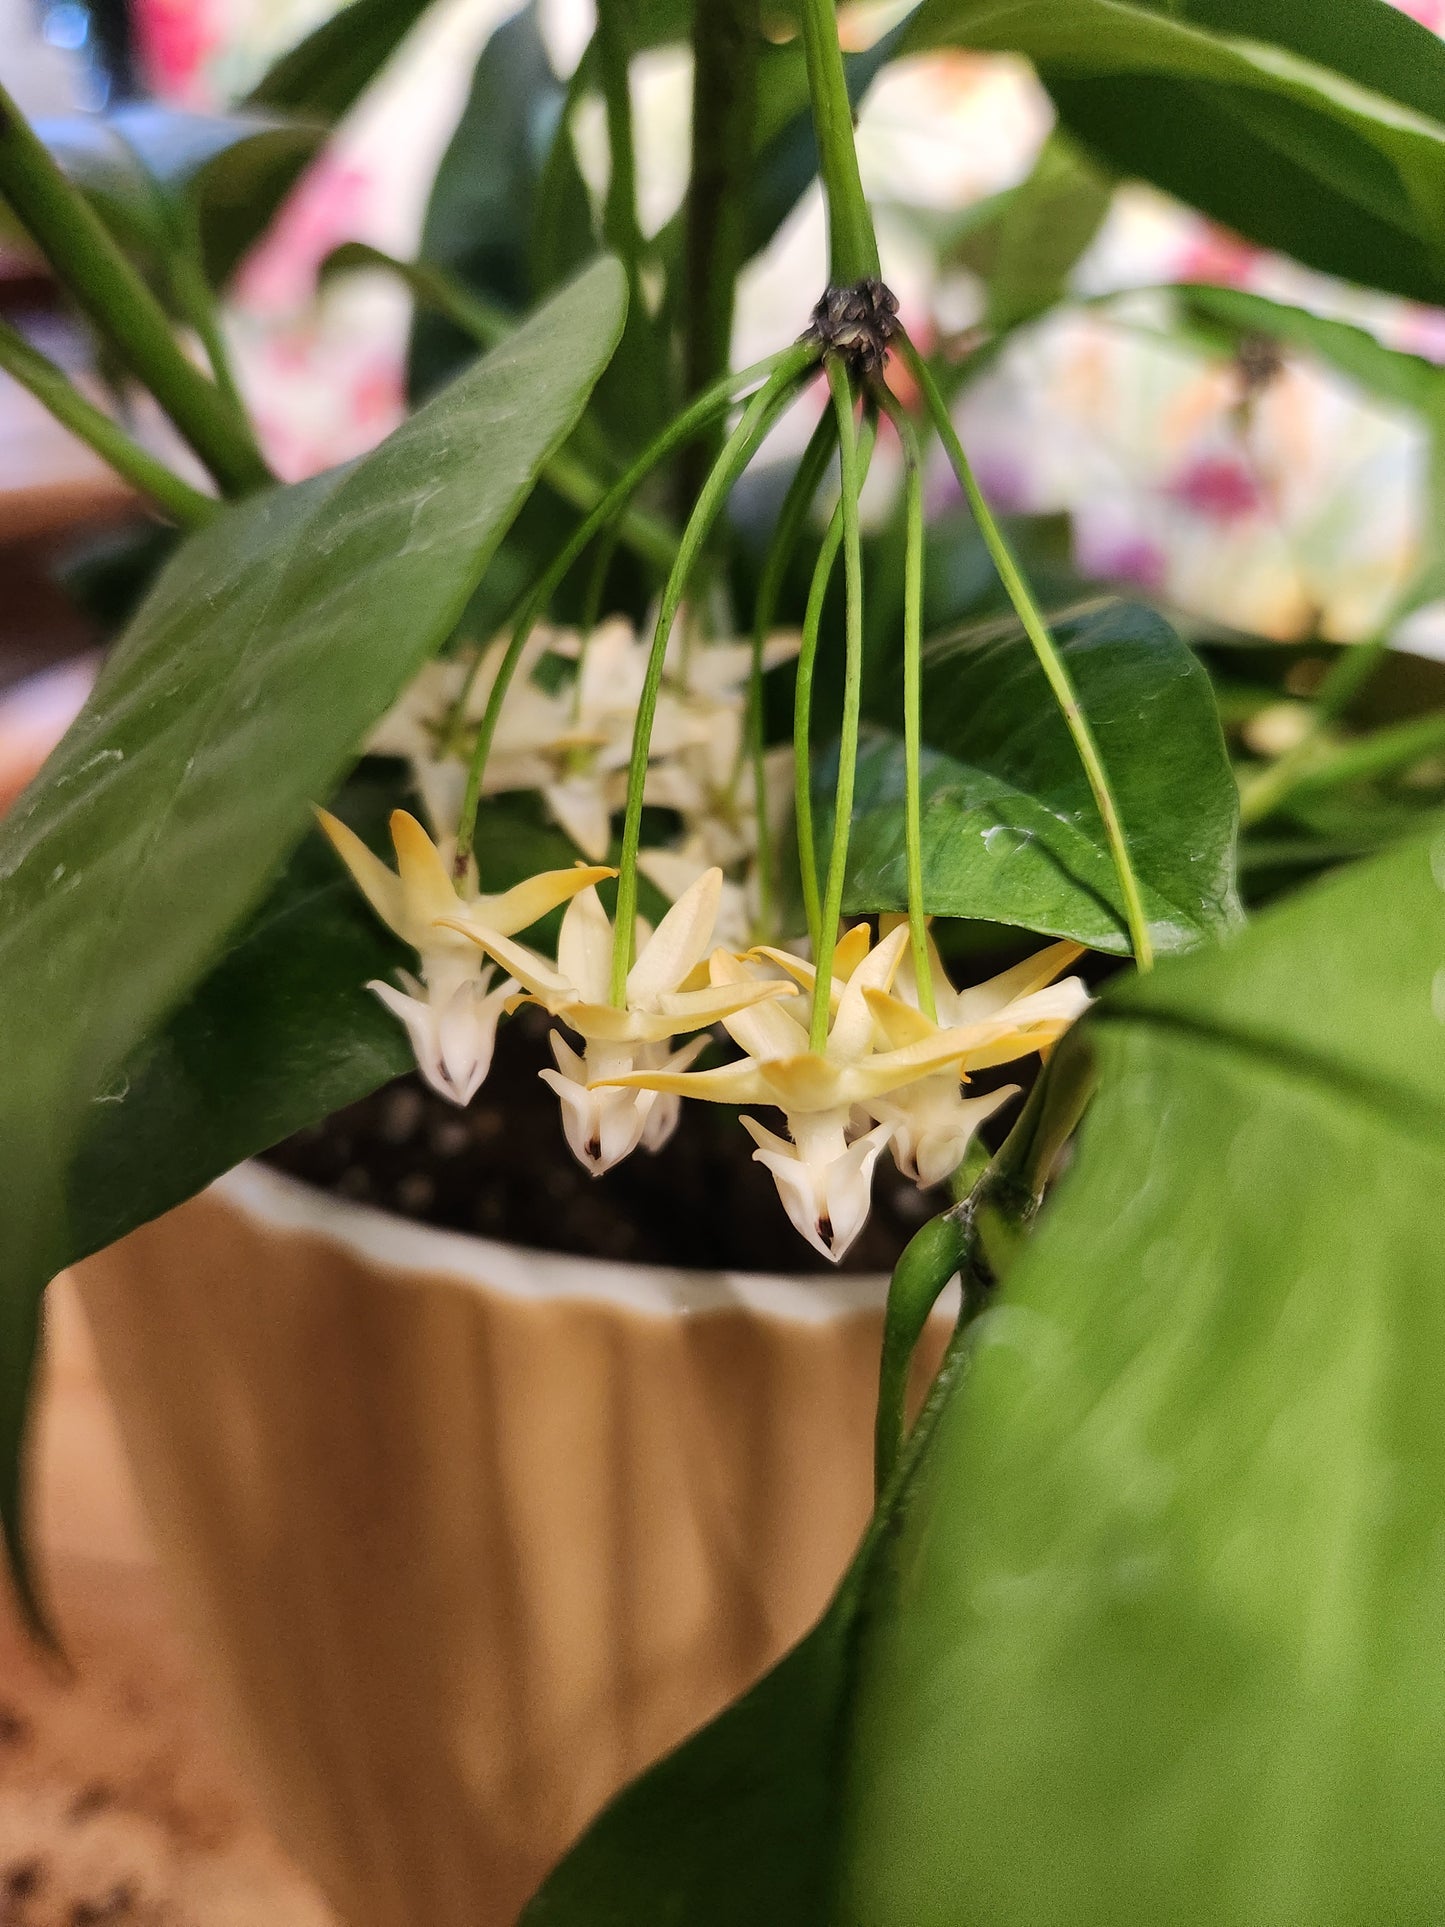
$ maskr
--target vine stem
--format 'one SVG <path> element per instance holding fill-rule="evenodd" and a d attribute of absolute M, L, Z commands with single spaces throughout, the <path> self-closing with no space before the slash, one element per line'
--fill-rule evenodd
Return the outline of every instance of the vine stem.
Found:
<path fill-rule="evenodd" d="M 800 881 L 810 948 L 816 958 L 820 944 L 822 916 L 811 798 L 811 716 L 813 679 L 823 607 L 842 538 L 841 504 L 832 515 L 814 568 L 804 620 L 795 687 L 794 720 L 794 805 Z"/>
<path fill-rule="evenodd" d="M 196 529 L 213 519 L 221 507 L 216 500 L 197 491 L 132 438 L 118 424 L 76 389 L 61 369 L 6 322 L 0 320 L 0 367 L 23 385 L 64 426 L 93 449 L 121 477 L 146 495 L 181 528 Z"/>
<path fill-rule="evenodd" d="M 692 159 L 684 242 L 686 268 L 682 293 L 684 394 L 691 397 L 725 372 L 730 354 L 737 278 L 746 255 L 745 224 L 754 159 L 758 72 L 763 41 L 760 0 L 709 0 L 693 9 L 693 106 Z M 703 443 L 682 467 L 684 484 L 699 482 L 718 450 Z M 685 500 L 694 499 L 696 487 L 689 487 Z"/>
<path fill-rule="evenodd" d="M 783 352 L 765 386 L 754 395 L 707 478 L 681 537 L 678 555 L 663 591 L 633 734 L 618 879 L 610 992 L 612 1004 L 625 1008 L 627 978 L 632 959 L 637 898 L 637 870 L 643 800 L 652 733 L 670 636 L 692 569 L 732 487 L 776 419 L 796 397 L 807 373 L 818 362 L 817 346 L 801 341 Z"/>
<path fill-rule="evenodd" d="M 900 329 L 897 339 L 904 361 L 919 387 L 1001 581 L 1034 650 L 1072 738 L 1100 816 L 1124 902 L 1126 922 L 1135 960 L 1141 972 L 1152 968 L 1153 946 L 1136 872 L 1111 787 L 1093 732 L 1078 700 L 1072 679 L 1018 564 L 977 483 L 931 370 L 906 332 Z"/>
<path fill-rule="evenodd" d="M 180 349 L 162 306 L 126 258 L 84 195 L 68 180 L 6 91 L 0 86 L 0 192 L 96 330 L 151 393 L 227 495 L 245 494 L 273 480 L 255 445 L 248 422 Z"/>
<path fill-rule="evenodd" d="M 826 1047 L 831 1009 L 832 965 L 842 907 L 851 824 L 861 703 L 863 642 L 863 588 L 859 498 L 861 486 L 853 387 L 844 362 L 829 356 L 826 368 L 837 423 L 842 492 L 840 507 L 846 583 L 845 644 L 845 679 L 832 843 L 814 962 L 815 973 L 809 1044 L 811 1051 L 821 1054 Z"/>
<path fill-rule="evenodd" d="M 727 412 L 740 389 L 775 378 L 784 368 L 797 369 L 816 357 L 815 351 L 796 346 L 782 350 L 735 374 L 724 376 L 686 409 L 644 450 L 583 520 L 523 604 L 514 623 L 512 635 L 489 694 L 471 759 L 458 828 L 456 870 L 463 876 L 473 848 L 481 785 L 503 702 L 532 631 L 567 574 L 594 537 L 618 516 L 642 481 L 661 462 L 717 414 Z M 463 717 L 471 686 L 470 676 L 458 697 L 454 717 Z"/>
<path fill-rule="evenodd" d="M 733 782 L 736 788 L 744 755 L 751 759 L 754 787 L 756 827 L 756 856 L 759 884 L 758 921 L 763 938 L 774 937 L 777 883 L 766 784 L 763 680 L 765 644 L 775 618 L 782 584 L 833 450 L 837 430 L 831 407 L 822 414 L 790 482 L 766 556 L 754 605 L 747 738 Z"/>
<path fill-rule="evenodd" d="M 835 0 L 799 0 L 808 82 L 819 153 L 819 170 L 827 199 L 830 245 L 830 278 L 834 284 L 849 284 L 880 275 L 880 262 L 871 213 L 864 195 L 854 141 L 853 118 L 838 36 Z"/>
<path fill-rule="evenodd" d="M 905 456 L 905 564 L 903 682 L 905 758 L 905 839 L 907 882 L 907 909 L 911 951 L 921 1010 L 931 1022 L 938 1021 L 924 905 L 921 836 L 921 652 L 923 564 L 922 456 L 917 434 L 905 411 L 880 380 L 878 399 L 893 423 Z"/>

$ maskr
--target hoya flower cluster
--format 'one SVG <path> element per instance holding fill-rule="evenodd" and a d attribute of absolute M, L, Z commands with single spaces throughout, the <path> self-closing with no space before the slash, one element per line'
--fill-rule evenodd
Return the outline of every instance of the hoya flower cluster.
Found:
<path fill-rule="evenodd" d="M 918 1185 L 939 1184 L 960 1164 L 975 1129 L 1016 1088 L 966 1096 L 968 1074 L 1049 1048 L 1088 1001 L 1077 978 L 1056 981 L 1081 952 L 1057 943 L 1019 967 L 973 989 L 954 990 L 930 941 L 928 989 L 919 984 L 904 920 L 882 917 L 877 937 L 861 922 L 841 934 L 833 952 L 823 1044 L 808 1017 L 822 999 L 802 944 L 750 943 L 757 841 L 754 794 L 742 752 L 749 646 L 723 642 L 670 653 L 646 765 L 645 800 L 675 813 L 682 833 L 669 847 L 640 852 L 638 867 L 673 903 L 654 930 L 639 917 L 626 975 L 616 968 L 617 934 L 598 893 L 614 815 L 626 801 L 627 765 L 648 650 L 624 621 L 607 622 L 589 636 L 539 629 L 529 643 L 486 760 L 483 793 L 531 789 L 580 852 L 576 866 L 542 873 L 496 896 L 481 892 L 474 864 L 454 861 L 471 744 L 501 659 L 501 646 L 427 669 L 374 739 L 374 747 L 409 757 L 432 833 L 402 810 L 393 815 L 394 873 L 333 817 L 320 820 L 374 910 L 417 955 L 417 974 L 370 986 L 407 1027 L 420 1071 L 445 1098 L 466 1105 L 488 1074 L 499 1020 L 525 1002 L 551 1015 L 554 1065 L 539 1073 L 558 1095 L 567 1143 L 588 1170 L 599 1175 L 637 1150 L 656 1151 L 676 1128 L 683 1098 L 764 1109 L 774 1118 L 741 1117 L 797 1231 L 826 1258 L 840 1260 L 866 1224 L 874 1167 L 884 1151 Z M 565 903 L 555 957 L 521 941 L 522 932 Z M 696 1064 L 719 1027 L 738 1049 L 731 1062 Z M 791 643 L 776 638 L 767 660 L 783 660 Z"/>

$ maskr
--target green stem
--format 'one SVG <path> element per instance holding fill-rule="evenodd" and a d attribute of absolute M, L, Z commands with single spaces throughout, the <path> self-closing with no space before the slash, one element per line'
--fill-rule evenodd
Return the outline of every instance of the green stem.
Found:
<path fill-rule="evenodd" d="M 1249 806 L 1259 789 L 1246 790 L 1242 816 L 1247 823 L 1255 823 L 1293 797 L 1325 792 L 1353 782 L 1392 775 L 1426 758 L 1445 752 L 1445 712 L 1437 712 L 1380 729 L 1330 751 L 1318 750 L 1311 760 L 1287 773 L 1287 781 L 1274 783 L 1266 807 Z M 1261 778 L 1261 785 L 1282 771 L 1284 758 Z"/>
<path fill-rule="evenodd" d="M 854 141 L 853 119 L 837 30 L 835 0 L 801 0 L 799 4 L 812 109 L 818 145 L 820 173 L 827 201 L 830 243 L 830 279 L 835 284 L 850 284 L 880 274 L 879 254 L 871 215 L 863 191 Z"/>
<path fill-rule="evenodd" d="M 820 941 L 822 916 L 811 794 L 811 726 L 812 692 L 822 614 L 833 569 L 842 539 L 841 504 L 830 518 L 812 576 L 800 644 L 794 699 L 794 809 L 801 889 L 810 948 L 816 958 Z"/>
<path fill-rule="evenodd" d="M 905 753 L 905 838 L 907 881 L 907 908 L 911 951 L 921 1010 L 932 1023 L 938 1021 L 928 944 L 923 885 L 921 833 L 921 681 L 923 566 L 923 482 L 921 449 L 912 422 L 882 382 L 877 383 L 878 398 L 895 426 L 905 458 L 905 577 L 903 641 L 903 698 Z"/>
<path fill-rule="evenodd" d="M 0 367 L 25 387 L 64 426 L 91 447 L 121 477 L 143 493 L 182 528 L 194 529 L 213 519 L 221 504 L 197 491 L 137 443 L 118 424 L 80 393 L 57 365 L 44 356 L 7 323 L 0 321 Z"/>
<path fill-rule="evenodd" d="M 531 632 L 565 577 L 593 538 L 619 515 L 635 489 L 657 465 L 691 437 L 717 413 L 726 413 L 738 391 L 775 375 L 783 368 L 805 365 L 796 346 L 781 351 L 736 374 L 727 375 L 696 400 L 645 449 L 579 525 L 522 606 L 486 706 L 473 753 L 458 827 L 457 870 L 462 875 L 472 852 L 481 785 L 503 702 Z M 458 699 L 457 716 L 464 715 L 470 688 L 470 678 Z"/>
<path fill-rule="evenodd" d="M 1109 780 L 1091 728 L 1083 712 L 1067 668 L 1020 569 L 979 487 L 930 368 L 909 337 L 900 330 L 898 340 L 904 360 L 919 386 L 1002 583 L 1035 652 L 1074 743 L 1102 821 L 1124 903 L 1126 922 L 1136 963 L 1142 972 L 1153 966 L 1153 947 L 1138 881 Z"/>
<path fill-rule="evenodd" d="M 911 1357 L 940 1294 L 956 1274 L 963 1288 L 958 1329 L 964 1330 L 986 1306 L 1001 1270 L 1039 1212 L 1047 1183 L 1064 1145 L 1076 1130 L 1093 1092 L 1096 1071 L 1087 1041 L 1071 1030 L 1043 1066 L 1005 1143 L 987 1162 L 965 1198 L 914 1235 L 895 1269 L 887 1300 L 875 1433 L 875 1485 L 880 1494 L 888 1484 L 906 1443 L 905 1404 Z"/>
<path fill-rule="evenodd" d="M 766 385 L 752 398 L 707 479 L 683 533 L 677 558 L 662 595 L 633 736 L 618 879 L 610 997 L 616 1007 L 625 1007 L 627 974 L 631 966 L 637 898 L 637 869 L 643 802 L 652 732 L 672 626 L 700 551 L 736 480 L 779 415 L 791 404 L 805 375 L 817 360 L 817 350 L 805 342 L 784 351 Z"/>
<path fill-rule="evenodd" d="M 249 425 L 249 419 L 234 374 L 222 332 L 214 294 L 201 265 L 198 235 L 179 241 L 169 264 L 170 281 L 177 307 L 193 329 L 205 352 L 217 386 L 239 420 Z"/>
<path fill-rule="evenodd" d="M 782 585 L 832 453 L 837 431 L 831 408 L 822 415 L 790 482 L 766 556 L 754 606 L 748 716 L 747 751 L 752 763 L 755 799 L 760 931 L 765 939 L 775 936 L 777 882 L 768 807 L 765 760 L 763 667 L 766 641 L 774 622 Z M 816 900 L 816 874 L 812 885 Z"/>
<path fill-rule="evenodd" d="M 710 385 L 727 368 L 731 343 L 737 278 L 745 257 L 745 231 L 753 165 L 759 58 L 762 41 L 760 0 L 708 0 L 693 13 L 694 70 L 691 173 L 686 214 L 683 296 L 683 391 L 688 398 Z M 692 500 L 718 450 L 715 442 L 699 444 L 688 460 L 695 469 L 685 499 Z"/>
<path fill-rule="evenodd" d="M 603 233 L 608 246 L 620 256 L 628 276 L 630 300 L 635 304 L 643 302 L 639 270 L 642 242 L 638 221 L 635 147 L 629 72 L 630 51 L 624 23 L 629 9 L 625 0 L 598 0 L 596 43 L 609 140 L 609 177 L 603 212 Z"/>
<path fill-rule="evenodd" d="M 826 1047 L 831 1009 L 832 966 L 845 883 L 855 781 L 863 669 L 863 586 L 859 501 L 861 481 L 853 390 L 845 363 L 830 356 L 826 365 L 837 425 L 842 489 L 841 508 L 846 588 L 845 645 L 845 678 L 831 852 L 814 961 L 815 975 L 809 1046 L 814 1053 L 822 1053 Z"/>
<path fill-rule="evenodd" d="M 224 396 L 185 356 L 158 301 L 125 257 L 83 194 L 70 183 L 4 89 L 0 86 L 0 193 L 97 331 L 145 385 L 226 494 L 239 495 L 266 485 L 272 478 L 256 450 L 248 427 Z"/>

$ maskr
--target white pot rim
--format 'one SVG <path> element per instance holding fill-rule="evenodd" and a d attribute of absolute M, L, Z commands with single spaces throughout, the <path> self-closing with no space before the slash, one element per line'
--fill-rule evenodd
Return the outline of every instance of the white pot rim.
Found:
<path fill-rule="evenodd" d="M 380 1209 L 329 1194 L 273 1168 L 250 1161 L 221 1178 L 211 1189 L 234 1211 L 270 1229 L 316 1238 L 406 1282 L 419 1274 L 527 1301 L 588 1301 L 657 1317 L 739 1310 L 810 1326 L 883 1310 L 889 1282 L 884 1274 L 790 1276 L 728 1271 L 703 1271 L 550 1252 L 421 1224 Z M 957 1284 L 940 1301 L 938 1310 L 956 1316 Z"/>

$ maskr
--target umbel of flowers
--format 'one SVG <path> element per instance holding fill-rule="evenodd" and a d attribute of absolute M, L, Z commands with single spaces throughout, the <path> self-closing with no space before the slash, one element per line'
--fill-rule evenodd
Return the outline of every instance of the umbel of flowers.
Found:
<path fill-rule="evenodd" d="M 418 955 L 418 974 L 372 988 L 407 1026 L 422 1074 L 447 1098 L 466 1104 L 487 1074 L 499 1020 L 525 1002 L 551 1016 L 553 1065 L 540 1073 L 559 1096 L 567 1144 L 593 1174 L 666 1142 L 687 1099 L 735 1106 L 794 1226 L 824 1256 L 841 1259 L 866 1222 L 873 1169 L 885 1151 L 919 1185 L 939 1184 L 959 1168 L 978 1124 L 1014 1092 L 967 1095 L 970 1074 L 1050 1049 L 1087 1000 L 1077 978 L 1060 978 L 1079 950 L 1061 943 L 991 982 L 958 991 L 948 980 L 928 932 L 920 830 L 923 460 L 917 429 L 886 383 L 890 350 L 901 352 L 1076 744 L 1111 847 L 1136 959 L 1149 964 L 1149 931 L 1106 774 L 1062 659 L 968 465 L 937 384 L 899 323 L 896 301 L 878 277 L 877 249 L 853 154 L 850 111 L 831 9 L 817 0 L 804 9 L 806 51 L 829 215 L 834 280 L 797 343 L 700 393 L 595 505 L 525 599 L 507 636 L 427 670 L 380 731 L 374 747 L 407 756 L 431 831 L 403 812 L 394 816 L 395 874 L 329 817 L 322 822 L 375 910 Z M 843 925 L 863 675 L 863 575 L 858 503 L 881 416 L 889 417 L 904 453 L 906 554 L 902 698 L 908 915 Z M 614 524 L 650 471 L 745 399 L 683 527 L 647 639 L 619 619 L 562 633 L 545 622 L 562 580 L 594 542 L 605 559 Z M 828 399 L 778 515 L 745 643 L 703 634 L 704 596 L 686 603 L 709 534 L 732 488 L 780 416 L 822 375 Z M 489 896 L 474 857 L 478 809 L 485 795 L 530 789 L 579 851 L 579 863 Z M 844 673 L 830 847 L 821 874 L 812 816 L 812 693 L 827 589 L 841 553 L 845 578 Z M 779 589 L 835 456 L 839 487 L 797 639 L 774 633 Z M 762 687 L 767 668 L 795 652 L 797 661 L 792 755 L 765 750 Z M 802 913 L 796 929 L 779 928 L 779 789 L 791 792 Z M 644 807 L 669 811 L 681 830 L 665 847 L 641 848 Z M 545 912 L 565 902 L 555 957 L 520 939 Z M 672 902 L 654 931 L 637 912 L 640 876 Z M 740 1053 L 719 1065 L 696 1062 L 717 1032 Z M 615 876 L 615 908 L 610 916 L 596 885 Z M 620 852 L 609 864 L 619 812 Z"/>
<path fill-rule="evenodd" d="M 989 983 L 957 992 L 929 939 L 915 952 L 908 918 L 882 916 L 877 936 L 861 921 L 827 945 L 825 997 L 806 931 L 780 944 L 760 940 L 759 824 L 773 814 L 778 775 L 791 781 L 788 751 L 753 770 L 745 753 L 749 677 L 797 650 L 797 638 L 770 637 L 759 650 L 728 641 L 665 651 L 646 759 L 638 759 L 642 798 L 672 809 L 682 828 L 670 847 L 636 852 L 636 868 L 676 900 L 654 929 L 637 916 L 626 952 L 595 886 L 619 872 L 584 858 L 607 853 L 614 813 L 627 809 L 635 725 L 651 652 L 626 623 L 613 619 L 588 636 L 537 628 L 526 640 L 510 697 L 501 706 L 476 795 L 530 788 L 580 849 L 579 861 L 490 896 L 481 890 L 473 857 L 456 858 L 471 761 L 506 644 L 428 668 L 374 738 L 374 747 L 406 755 L 432 829 L 400 809 L 391 818 L 395 871 L 325 811 L 319 820 L 374 911 L 417 955 L 416 973 L 369 986 L 407 1028 L 422 1076 L 445 1098 L 465 1106 L 487 1076 L 499 1021 L 525 1002 L 549 1013 L 554 1064 L 539 1073 L 558 1095 L 567 1145 L 595 1176 L 637 1151 L 656 1151 L 675 1130 L 684 1098 L 749 1108 L 739 1116 L 795 1227 L 825 1257 L 841 1259 L 866 1223 L 874 1165 L 885 1150 L 918 1185 L 942 1183 L 961 1164 L 975 1130 L 1017 1087 L 966 1096 L 969 1073 L 1048 1049 L 1087 1001 L 1077 978 L 1056 981 L 1080 951 L 1061 943 Z M 555 956 L 528 945 L 519 934 L 565 903 Z M 694 1062 L 719 1030 L 739 1048 L 735 1060 L 699 1070 Z M 812 1011 L 825 1013 L 819 1042 L 811 1034 Z M 628 957 L 615 995 L 618 956 Z"/>

